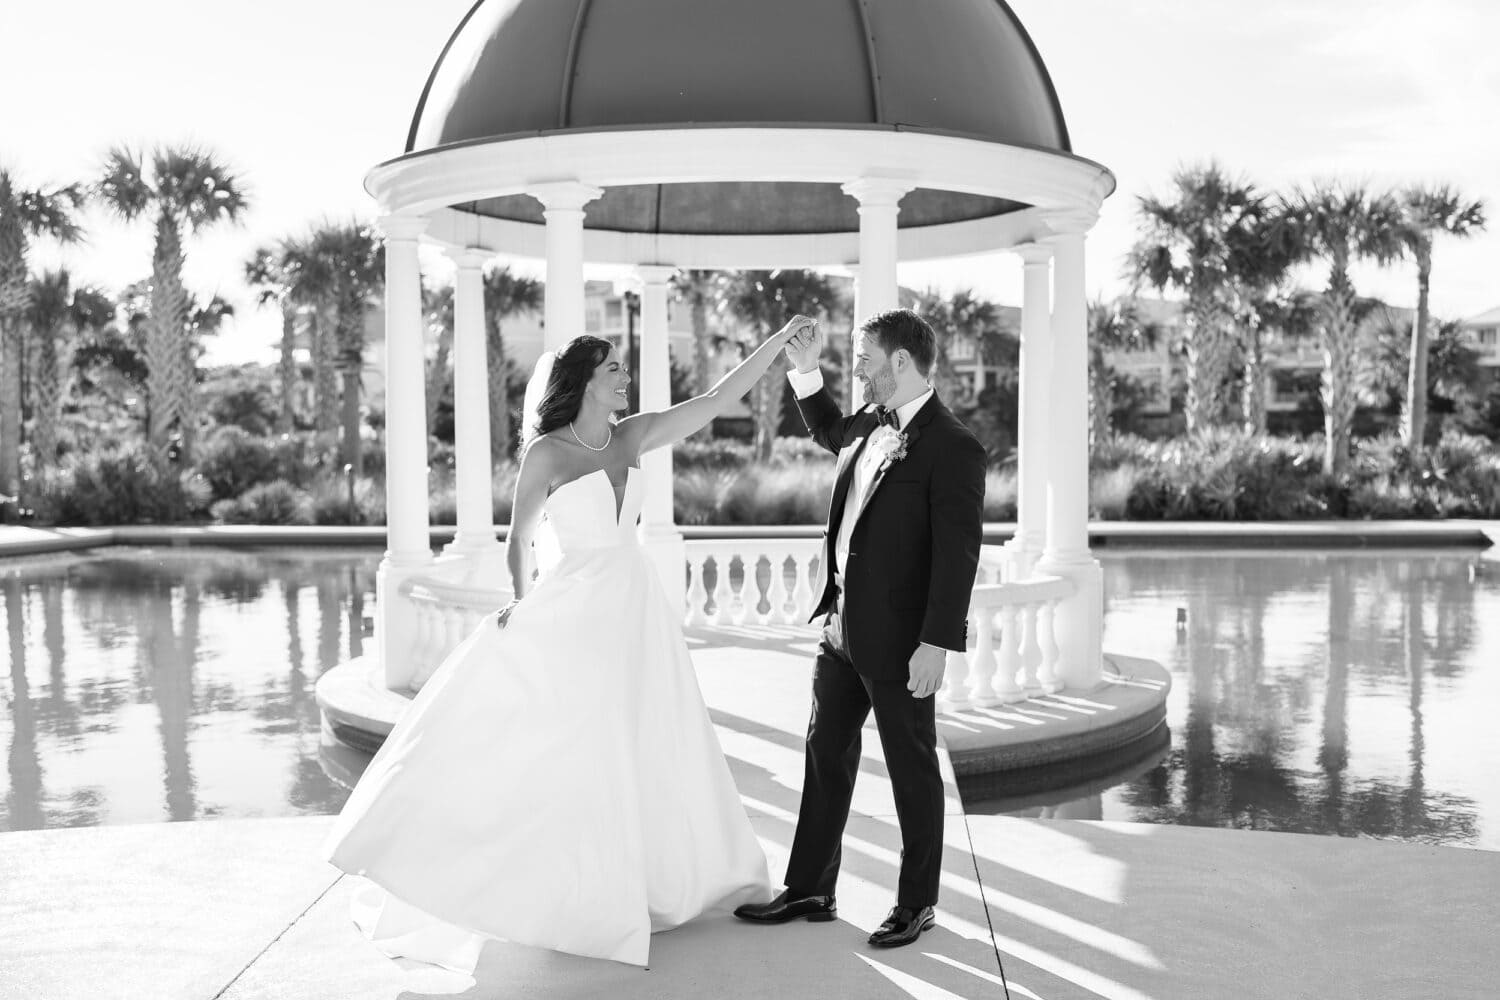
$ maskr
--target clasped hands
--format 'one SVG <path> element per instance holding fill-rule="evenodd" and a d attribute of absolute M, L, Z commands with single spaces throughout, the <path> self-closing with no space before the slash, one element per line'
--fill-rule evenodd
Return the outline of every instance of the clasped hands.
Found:
<path fill-rule="evenodd" d="M 778 334 L 778 337 L 786 337 L 784 351 L 788 359 L 799 372 L 809 372 L 817 367 L 823 344 L 821 332 L 815 320 L 804 315 L 798 314 L 792 318 Z"/>

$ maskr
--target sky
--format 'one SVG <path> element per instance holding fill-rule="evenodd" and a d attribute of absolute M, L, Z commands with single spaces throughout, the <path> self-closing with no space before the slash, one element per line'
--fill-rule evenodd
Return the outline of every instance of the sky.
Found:
<path fill-rule="evenodd" d="M 1500 305 L 1500 58 L 1500 4 L 1492 0 L 1364 0 L 1193 0 L 1011 0 L 1052 74 L 1076 153 L 1109 166 L 1120 182 L 1088 240 L 1089 294 L 1111 296 L 1125 289 L 1120 263 L 1134 236 L 1133 211 L 1139 195 L 1166 193 L 1174 169 L 1214 158 L 1232 173 L 1272 191 L 1327 178 L 1389 186 L 1446 181 L 1489 207 L 1490 231 L 1467 241 L 1439 241 L 1432 280 L 1432 306 L 1440 318 L 1463 318 Z M 113 144 L 193 143 L 213 151 L 242 175 L 253 204 L 242 225 L 190 239 L 186 280 L 195 295 L 223 294 L 238 314 L 208 346 L 208 363 L 272 360 L 280 319 L 256 305 L 239 277 L 252 248 L 326 219 L 372 218 L 375 206 L 361 185 L 368 168 L 401 152 L 412 111 L 434 59 L 471 0 L 259 0 L 251 4 L 196 0 L 68 0 L 0 0 L 0 161 L 31 188 L 91 180 Z M 66 265 L 80 281 L 117 289 L 150 273 L 150 223 L 125 224 L 91 211 L 86 246 L 38 246 L 33 267 Z M 898 280 L 910 287 L 969 288 L 1005 304 L 1020 303 L 1021 266 L 1012 254 L 900 265 Z M 1408 264 L 1354 271 L 1358 290 L 1402 306 L 1416 302 L 1415 270 Z M 433 254 L 429 272 L 439 276 L 447 262 Z M 518 262 L 521 269 L 540 275 L 539 262 Z M 605 267 L 590 276 L 618 276 Z"/>

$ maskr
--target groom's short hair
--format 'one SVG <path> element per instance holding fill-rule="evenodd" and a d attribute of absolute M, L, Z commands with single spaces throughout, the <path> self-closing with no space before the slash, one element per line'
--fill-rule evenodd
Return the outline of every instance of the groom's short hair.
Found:
<path fill-rule="evenodd" d="M 865 321 L 861 328 L 866 335 L 874 338 L 888 356 L 903 348 L 911 355 L 919 371 L 924 377 L 929 375 L 936 358 L 936 340 L 934 332 L 928 323 L 912 310 L 903 308 L 879 313 Z"/>

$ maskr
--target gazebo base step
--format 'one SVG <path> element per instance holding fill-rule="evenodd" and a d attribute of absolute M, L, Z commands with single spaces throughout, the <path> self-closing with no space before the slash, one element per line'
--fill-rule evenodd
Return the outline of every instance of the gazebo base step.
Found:
<path fill-rule="evenodd" d="M 978 775 L 1007 775 L 1002 788 L 1007 795 L 1052 789 L 1060 779 L 1054 766 L 1071 762 L 1069 785 L 1088 779 L 1091 762 L 1116 774 L 1123 763 L 1155 752 L 1165 735 L 1165 703 L 1171 680 L 1164 667 L 1150 661 L 1111 654 L 1107 656 L 1101 684 L 1089 691 L 1068 690 L 1015 703 L 959 710 L 938 716 L 938 732 L 950 753 L 955 773 L 966 780 Z M 327 672 L 318 680 L 316 696 L 324 717 L 325 741 L 367 754 L 374 754 L 411 702 L 411 695 L 385 689 L 383 674 L 373 657 L 358 657 Z"/>

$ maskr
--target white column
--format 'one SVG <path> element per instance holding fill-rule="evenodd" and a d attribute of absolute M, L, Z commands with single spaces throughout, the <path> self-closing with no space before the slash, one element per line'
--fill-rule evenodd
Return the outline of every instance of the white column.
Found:
<path fill-rule="evenodd" d="M 457 530 L 454 540 L 445 549 L 443 554 L 467 560 L 463 581 L 476 585 L 509 587 L 504 565 L 504 549 L 497 540 L 494 527 L 486 328 L 484 312 L 482 268 L 491 253 L 479 248 L 453 248 L 448 253 L 457 266 L 454 300 L 454 324 L 453 353 Z"/>
<path fill-rule="evenodd" d="M 1089 488 L 1085 260 L 1085 234 L 1096 218 L 1091 214 L 1069 213 L 1050 216 L 1047 220 L 1055 235 L 1050 239 L 1055 253 L 1054 298 L 1051 328 L 1052 350 L 1051 390 L 1048 401 L 1048 447 L 1047 536 L 1039 571 L 1072 579 L 1076 588 L 1074 596 L 1058 604 L 1054 629 L 1060 651 L 1059 676 L 1068 688 L 1088 689 L 1098 684 L 1102 673 L 1102 569 L 1090 552 L 1088 541 Z"/>
<path fill-rule="evenodd" d="M 908 181 L 894 178 L 868 177 L 843 184 L 842 191 L 858 201 L 859 227 L 859 258 L 856 271 L 854 322 L 855 331 L 870 317 L 898 306 L 898 288 L 896 276 L 898 239 L 897 222 L 900 199 L 915 186 Z M 862 389 L 856 381 L 852 396 L 856 409 L 863 404 Z"/>
<path fill-rule="evenodd" d="M 555 350 L 584 331 L 583 226 L 585 205 L 604 193 L 601 188 L 571 180 L 541 183 L 528 188 L 528 192 L 539 200 L 544 208 L 546 251 L 547 255 L 544 306 L 544 346 L 546 350 Z"/>
<path fill-rule="evenodd" d="M 1024 272 L 1019 381 L 1017 487 L 1018 510 L 1016 535 L 1008 546 L 1012 552 L 1012 570 L 1018 579 L 1029 574 L 1043 550 L 1046 534 L 1049 433 L 1047 408 L 1051 392 L 1052 347 L 1051 340 L 1051 246 L 1031 242 L 1014 248 L 1023 261 Z"/>
<path fill-rule="evenodd" d="M 686 605 L 686 544 L 674 521 L 672 449 L 669 445 L 644 454 L 641 463 L 646 492 L 639 535 L 659 569 L 664 588 L 675 609 L 684 612 Z M 643 412 L 664 410 L 671 406 L 668 306 L 669 282 L 677 269 L 668 266 L 644 265 L 636 269 L 643 286 L 641 301 L 639 389 L 640 407 Z"/>
<path fill-rule="evenodd" d="M 377 574 L 376 645 L 387 687 L 397 691 L 408 688 L 416 666 L 411 656 L 416 622 L 407 605 L 394 597 L 403 581 L 428 567 L 432 561 L 429 536 L 427 434 L 425 408 L 425 359 L 417 240 L 429 221 L 421 216 L 387 215 L 378 224 L 385 235 L 386 359 L 386 468 L 387 548 Z"/>

